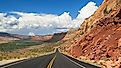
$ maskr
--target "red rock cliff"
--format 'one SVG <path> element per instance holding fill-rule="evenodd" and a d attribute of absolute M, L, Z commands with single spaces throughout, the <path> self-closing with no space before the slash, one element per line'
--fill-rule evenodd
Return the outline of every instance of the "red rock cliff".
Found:
<path fill-rule="evenodd" d="M 65 50 L 75 57 L 84 56 L 90 59 L 95 60 L 99 60 L 105 58 L 110 58 L 111 60 L 115 60 L 117 61 L 120 56 L 121 58 L 121 0 L 104 0 L 104 2 L 100 5 L 98 9 L 92 16 L 85 20 L 83 24 L 80 27 L 78 36 L 79 34 L 79 40 L 78 40 L 71 45 L 68 45 L 68 47 L 65 47 Z M 82 34 L 83 31 L 83 36 Z"/>

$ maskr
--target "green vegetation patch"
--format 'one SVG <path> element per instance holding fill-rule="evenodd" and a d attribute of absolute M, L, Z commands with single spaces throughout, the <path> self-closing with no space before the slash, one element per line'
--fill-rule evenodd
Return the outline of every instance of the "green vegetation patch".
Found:
<path fill-rule="evenodd" d="M 17 41 L 14 41 L 6 43 L 1 43 L 0 46 L 0 51 L 6 52 L 7 51 L 12 51 L 16 49 L 18 49 L 25 48 L 30 46 L 37 45 L 41 44 L 42 42 L 37 41 L 25 40 L 21 40 Z"/>
<path fill-rule="evenodd" d="M 0 61 L 3 60 L 15 59 L 24 58 L 31 58 L 40 56 L 52 53 L 54 52 L 55 48 L 56 47 L 60 46 L 60 45 L 64 43 L 62 42 L 55 42 L 49 43 L 51 42 L 47 43 L 49 42 L 44 42 L 30 41 L 25 40 L 23 41 L 17 41 L 11 42 L 4 44 L 5 45 L 0 44 L 0 49 L 3 51 L 0 51 Z M 20 50 L 15 50 L 18 49 Z M 40 45 L 37 45 L 38 44 Z"/>

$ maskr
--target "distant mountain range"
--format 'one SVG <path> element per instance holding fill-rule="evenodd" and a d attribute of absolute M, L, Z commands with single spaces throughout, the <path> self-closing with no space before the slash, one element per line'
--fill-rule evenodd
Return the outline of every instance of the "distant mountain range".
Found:
<path fill-rule="evenodd" d="M 30 39 L 30 36 L 24 35 L 12 34 L 4 32 L 0 32 L 0 37 L 6 37 L 19 39 Z"/>
<path fill-rule="evenodd" d="M 11 34 L 4 32 L 0 32 L 0 36 L 11 36 Z"/>
<path fill-rule="evenodd" d="M 49 35 L 38 35 L 32 36 L 26 35 L 12 34 L 5 32 L 0 32 L 0 43 L 9 42 L 9 41 L 22 40 L 28 40 L 41 41 L 52 42 L 56 42 L 62 40 L 65 36 L 67 32 L 57 33 L 56 33 L 52 35 L 53 34 Z"/>
<path fill-rule="evenodd" d="M 4 43 L 15 40 L 20 40 L 20 39 L 15 37 L 11 34 L 4 32 L 0 32 L 0 43 Z"/>

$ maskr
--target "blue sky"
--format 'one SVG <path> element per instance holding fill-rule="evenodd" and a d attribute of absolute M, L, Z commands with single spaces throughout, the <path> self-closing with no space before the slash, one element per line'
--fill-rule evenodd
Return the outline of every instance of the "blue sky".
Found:
<path fill-rule="evenodd" d="M 69 29 L 65 29 L 59 30 L 54 28 L 79 28 L 80 26 L 86 18 L 90 17 L 98 8 L 99 6 L 102 2 L 102 0 L 0 0 L 0 30 L 1 32 L 5 32 L 17 34 L 31 35 L 38 34 L 51 34 L 59 32 L 64 32 L 68 30 Z"/>
<path fill-rule="evenodd" d="M 89 2 L 91 1 L 96 3 L 96 6 L 99 6 L 102 2 L 104 0 L 0 0 L 0 12 L 5 12 L 18 11 L 27 12 L 42 13 L 48 13 L 60 15 L 61 14 L 65 11 L 71 12 L 70 13 L 70 14 L 74 19 L 77 15 L 79 10 L 83 7 Z"/>

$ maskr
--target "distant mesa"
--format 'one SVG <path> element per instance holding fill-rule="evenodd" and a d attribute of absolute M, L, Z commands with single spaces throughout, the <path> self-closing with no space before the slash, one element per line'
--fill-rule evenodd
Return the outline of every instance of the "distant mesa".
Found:
<path fill-rule="evenodd" d="M 0 42 L 6 41 L 10 42 L 8 41 L 21 40 L 32 40 L 37 41 L 50 42 L 56 42 L 62 40 L 65 36 L 67 32 L 56 33 L 52 35 L 53 34 L 47 35 L 35 35 L 29 36 L 31 35 L 26 35 L 12 34 L 4 32 L 0 32 Z"/>
<path fill-rule="evenodd" d="M 39 35 L 31 36 L 32 40 L 37 40 L 47 42 L 55 42 L 63 40 L 63 39 L 67 33 L 68 32 L 62 32 L 60 33 L 55 33 L 52 35 Z"/>

